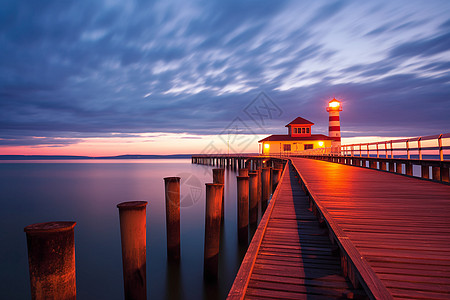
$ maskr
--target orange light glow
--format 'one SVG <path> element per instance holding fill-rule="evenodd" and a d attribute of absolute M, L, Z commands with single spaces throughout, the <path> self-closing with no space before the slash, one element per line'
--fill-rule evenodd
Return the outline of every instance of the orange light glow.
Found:
<path fill-rule="evenodd" d="M 268 144 L 264 144 L 264 148 L 266 149 L 269 149 L 270 147 L 270 145 Z"/>
<path fill-rule="evenodd" d="M 323 147 L 324 146 L 324 142 L 323 141 L 319 141 L 318 143 L 319 147 Z"/>

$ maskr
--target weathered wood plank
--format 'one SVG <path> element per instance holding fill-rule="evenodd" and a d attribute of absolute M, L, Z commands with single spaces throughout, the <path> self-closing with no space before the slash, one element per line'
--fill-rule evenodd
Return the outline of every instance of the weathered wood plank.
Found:
<path fill-rule="evenodd" d="M 247 288 L 250 278 L 262 240 L 264 236 L 272 211 L 275 203 L 275 201 L 271 201 L 268 206 L 264 215 L 252 239 L 237 275 L 234 281 L 231 289 L 228 295 L 228 299 L 234 300 L 243 299 L 245 296 Z M 272 198 L 276 199 L 276 196 L 280 189 L 277 187 Z M 286 167 L 282 174 L 284 175 L 286 171 Z"/>
<path fill-rule="evenodd" d="M 368 169 L 294 157 L 293 162 L 313 199 L 322 213 L 326 212 L 326 218 L 332 220 L 332 225 L 338 228 L 337 239 L 341 233 L 353 246 L 370 268 L 387 288 L 394 297 L 416 299 L 450 299 L 450 247 L 450 186 Z"/>
<path fill-rule="evenodd" d="M 309 209 L 309 202 L 298 182 L 294 177 L 292 169 L 285 169 L 276 193 L 272 199 L 271 204 L 273 204 L 270 217 L 268 221 L 253 264 L 251 272 L 247 272 L 250 277 L 245 290 L 245 299 L 324 299 L 341 298 L 349 293 L 362 293 L 364 298 L 364 291 L 351 289 L 351 284 L 344 278 L 338 256 L 334 255 L 333 248 L 326 229 L 320 227 L 317 218 Z"/>

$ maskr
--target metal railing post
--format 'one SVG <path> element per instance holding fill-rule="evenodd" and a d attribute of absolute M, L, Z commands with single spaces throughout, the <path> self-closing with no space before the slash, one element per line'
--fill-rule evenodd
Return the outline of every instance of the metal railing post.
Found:
<path fill-rule="evenodd" d="M 387 160 L 388 156 L 388 151 L 387 146 L 387 142 L 385 142 L 385 157 Z"/>
<path fill-rule="evenodd" d="M 390 143 L 391 157 L 392 158 L 394 158 L 393 149 L 393 143 L 391 139 Z"/>
<path fill-rule="evenodd" d="M 406 144 L 407 156 L 408 161 L 410 158 L 410 153 L 409 144 L 409 140 L 406 140 Z"/>
<path fill-rule="evenodd" d="M 422 156 L 421 141 L 421 137 L 419 137 L 417 143 L 418 141 L 418 146 L 419 160 L 422 160 Z"/>

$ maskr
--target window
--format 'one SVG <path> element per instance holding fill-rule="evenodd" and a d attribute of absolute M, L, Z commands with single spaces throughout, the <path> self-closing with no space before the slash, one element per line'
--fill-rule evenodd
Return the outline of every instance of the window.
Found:
<path fill-rule="evenodd" d="M 305 128 L 302 128 L 302 132 L 304 135 L 305 132 Z"/>
<path fill-rule="evenodd" d="M 283 150 L 286 151 L 291 151 L 291 144 L 284 144 L 283 146 Z"/>
<path fill-rule="evenodd" d="M 305 150 L 312 149 L 313 149 L 313 144 L 305 144 L 304 147 Z"/>
<path fill-rule="evenodd" d="M 306 128 L 306 133 L 309 134 L 310 128 Z"/>

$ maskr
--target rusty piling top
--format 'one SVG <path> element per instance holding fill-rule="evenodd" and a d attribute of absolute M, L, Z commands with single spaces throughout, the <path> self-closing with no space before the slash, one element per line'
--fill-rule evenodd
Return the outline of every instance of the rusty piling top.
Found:
<path fill-rule="evenodd" d="M 175 180 L 180 181 L 181 178 L 179 177 L 166 177 L 165 176 L 164 181 L 170 181 Z"/>
<path fill-rule="evenodd" d="M 75 226 L 77 222 L 69 221 L 53 221 L 51 222 L 37 223 L 29 225 L 24 228 L 24 231 L 29 234 L 38 233 L 45 233 L 60 232 L 72 230 Z"/>
<path fill-rule="evenodd" d="M 119 209 L 120 210 L 124 209 L 125 210 L 133 210 L 133 209 L 137 210 L 142 209 L 146 207 L 148 203 L 147 201 L 126 201 L 128 202 L 123 202 L 119 204 L 117 204 L 117 206 Z"/>

